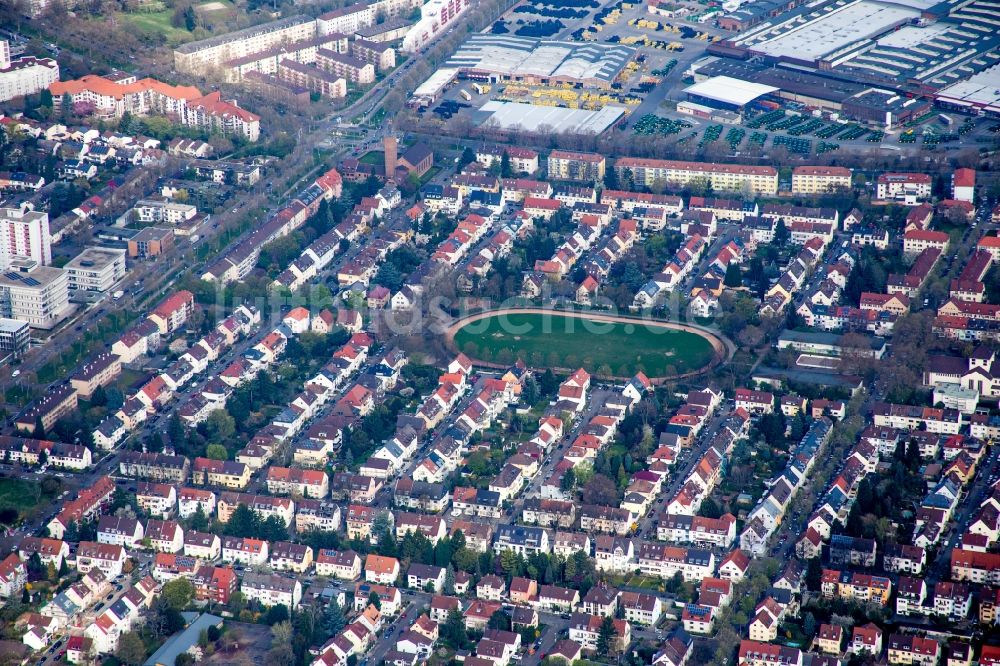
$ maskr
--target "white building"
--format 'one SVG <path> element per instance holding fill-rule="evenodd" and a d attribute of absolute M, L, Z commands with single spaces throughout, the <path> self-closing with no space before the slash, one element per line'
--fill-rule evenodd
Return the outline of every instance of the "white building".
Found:
<path fill-rule="evenodd" d="M 6 270 L 17 258 L 25 258 L 33 260 L 42 265 L 51 265 L 51 240 L 48 213 L 33 210 L 29 207 L 0 207 L 0 271 Z"/>
<path fill-rule="evenodd" d="M 0 276 L 0 316 L 24 321 L 34 328 L 51 329 L 69 314 L 70 310 L 67 273 L 61 269 L 41 265 L 33 260 L 19 259 L 12 262 Z"/>
<path fill-rule="evenodd" d="M 472 0 L 430 0 L 420 8 L 421 18 L 410 30 L 403 39 L 402 51 L 409 53 L 415 52 L 426 46 L 434 39 L 444 32 L 455 19 L 459 16 L 472 4 Z"/>
<path fill-rule="evenodd" d="M 269 607 L 280 604 L 291 610 L 296 610 L 301 600 L 302 590 L 301 584 L 297 579 L 289 578 L 274 574 L 268 574 L 249 572 L 244 575 L 241 586 L 241 592 L 247 600 L 256 599 L 262 606 Z"/>
<path fill-rule="evenodd" d="M 67 263 L 64 268 L 68 275 L 69 288 L 74 290 L 78 289 L 88 291 L 107 292 L 120 280 L 126 275 L 125 249 L 91 247 L 86 249 Z"/>
<path fill-rule="evenodd" d="M 130 213 L 132 221 L 144 224 L 153 224 L 164 223 L 174 225 L 181 225 L 197 217 L 197 209 L 194 205 L 154 199 L 144 199 L 137 202 Z"/>
<path fill-rule="evenodd" d="M 47 88 L 51 84 L 59 80 L 59 67 L 55 60 L 47 58 L 37 58 L 26 56 L 15 59 L 11 59 L 9 44 L 6 40 L 0 40 L 0 102 L 14 99 L 18 97 L 35 94 Z"/>

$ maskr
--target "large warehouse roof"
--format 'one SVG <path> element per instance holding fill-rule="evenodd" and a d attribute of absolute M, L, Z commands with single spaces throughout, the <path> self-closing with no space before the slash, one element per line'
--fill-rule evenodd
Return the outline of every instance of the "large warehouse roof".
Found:
<path fill-rule="evenodd" d="M 753 38 L 742 42 L 753 51 L 774 57 L 784 57 L 804 61 L 819 60 L 855 43 L 884 33 L 919 16 L 919 11 L 903 6 L 878 3 L 870 0 L 862 0 L 838 5 L 826 5 L 767 30 L 759 27 L 753 34 Z"/>
<path fill-rule="evenodd" d="M 996 113 L 1000 113 L 1000 65 L 995 65 L 989 69 L 982 71 L 966 80 L 957 83 L 941 90 L 937 96 L 938 100 L 960 106 L 969 106 L 987 109 Z"/>
<path fill-rule="evenodd" d="M 752 82 L 726 76 L 716 76 L 699 83 L 690 86 L 683 91 L 696 96 L 739 106 L 743 106 L 764 95 L 779 91 L 776 87 Z"/>
<path fill-rule="evenodd" d="M 600 134 L 625 113 L 623 107 L 608 105 L 597 111 L 537 105 L 512 102 L 490 101 L 483 105 L 479 111 L 491 114 L 483 121 L 485 125 L 494 125 L 506 129 L 519 129 L 525 131 L 536 131 L 544 127 L 553 133 Z"/>
<path fill-rule="evenodd" d="M 553 78 L 584 82 L 602 82 L 610 85 L 636 53 L 635 49 L 623 46 L 533 39 L 506 35 L 476 34 L 463 43 L 445 66 L 450 68 L 486 72 L 505 77 L 518 78 L 524 77 Z"/>

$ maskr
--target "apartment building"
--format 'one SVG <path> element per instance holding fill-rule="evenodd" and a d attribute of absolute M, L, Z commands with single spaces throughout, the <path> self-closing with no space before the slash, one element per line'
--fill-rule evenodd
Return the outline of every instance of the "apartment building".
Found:
<path fill-rule="evenodd" d="M 211 485 L 236 490 L 245 488 L 249 484 L 250 476 L 250 469 L 246 464 L 233 461 L 222 461 L 199 457 L 195 459 L 191 469 L 191 482 L 196 485 Z"/>
<path fill-rule="evenodd" d="M 82 366 L 70 376 L 70 384 L 76 392 L 79 397 L 89 400 L 97 388 L 109 385 L 116 380 L 121 373 L 121 361 L 118 355 L 110 351 L 101 353 L 85 362 Z"/>
<path fill-rule="evenodd" d="M 107 118 L 120 118 L 126 113 L 139 116 L 154 114 L 166 115 L 175 119 L 183 125 L 218 131 L 225 134 L 243 136 L 251 142 L 259 138 L 259 117 L 240 108 L 235 101 L 222 100 L 218 91 L 204 95 L 197 88 L 190 86 L 173 86 L 151 78 L 137 80 L 133 77 L 124 80 L 114 81 L 95 75 L 88 75 L 79 79 L 52 83 L 49 87 L 57 111 L 66 96 L 74 104 L 84 103 L 93 106 L 97 115 Z"/>
<path fill-rule="evenodd" d="M 127 555 L 125 548 L 120 545 L 100 543 L 89 541 L 81 541 L 78 546 L 76 557 L 76 568 L 79 573 L 85 574 L 96 568 L 100 570 L 106 577 L 112 579 L 121 575 Z"/>
<path fill-rule="evenodd" d="M 117 283 L 124 278 L 126 270 L 126 264 L 125 260 L 126 250 L 122 249 L 91 247 L 85 249 L 78 255 L 69 261 L 63 268 L 68 275 L 69 289 L 97 292 L 107 292 Z"/>
<path fill-rule="evenodd" d="M 339 99 L 345 97 L 347 93 L 347 79 L 342 76 L 320 69 L 313 65 L 301 63 L 292 60 L 286 59 L 279 63 L 277 73 L 279 79 L 316 93 L 323 97 L 331 99 Z"/>
<path fill-rule="evenodd" d="M 329 478 L 325 471 L 272 466 L 268 469 L 266 478 L 267 492 L 280 495 L 296 495 L 308 498 L 321 499 L 329 495 Z"/>
<path fill-rule="evenodd" d="M 33 210 L 29 203 L 19 207 L 0 207 L 0 271 L 6 270 L 15 259 L 30 259 L 41 265 L 51 265 L 51 237 L 49 225 L 49 218 L 46 212 Z"/>
<path fill-rule="evenodd" d="M 196 74 L 203 74 L 222 67 L 230 61 L 259 53 L 290 43 L 313 38 L 316 34 L 316 21 L 307 16 L 295 16 L 265 23 L 198 41 L 183 44 L 174 50 L 174 66 L 180 72 Z"/>
<path fill-rule="evenodd" d="M 189 468 L 188 460 L 184 457 L 158 453 L 144 453 L 136 451 L 126 451 L 121 454 L 119 461 L 119 472 L 123 476 L 154 481 L 182 484 L 186 481 Z"/>
<path fill-rule="evenodd" d="M 920 202 L 930 198 L 932 182 L 930 175 L 921 173 L 883 173 L 876 178 L 876 199 L 883 201 L 893 201 L 915 206 Z"/>
<path fill-rule="evenodd" d="M 262 566 L 268 562 L 269 545 L 267 541 L 257 539 L 237 537 L 225 537 L 222 539 L 221 556 L 222 561 L 238 563 L 247 566 Z"/>
<path fill-rule="evenodd" d="M 386 44 L 378 42 L 370 41 L 366 39 L 357 38 L 350 43 L 350 53 L 355 57 L 365 62 L 371 63 L 375 67 L 377 71 L 383 71 L 391 69 L 396 66 L 396 57 L 395 50 Z"/>
<path fill-rule="evenodd" d="M 32 433 L 39 421 L 45 430 L 49 429 L 61 418 L 77 408 L 77 392 L 67 384 L 61 384 L 52 389 L 43 396 L 29 403 L 17 416 L 15 422 L 15 427 L 18 431 Z"/>
<path fill-rule="evenodd" d="M 233 492 L 222 492 L 218 498 L 217 515 L 220 522 L 228 522 L 233 513 L 239 505 L 243 505 L 260 514 L 262 519 L 266 519 L 271 516 L 279 517 L 285 526 L 290 526 L 294 517 L 295 503 L 288 498 Z"/>
<path fill-rule="evenodd" d="M 603 181 L 606 168 L 606 160 L 604 156 L 599 154 L 556 150 L 550 153 L 547 159 L 547 172 L 550 180 L 565 180 L 590 183 Z"/>
<path fill-rule="evenodd" d="M 181 518 L 188 518 L 196 514 L 199 510 L 207 516 L 214 515 L 216 508 L 216 497 L 214 493 L 208 490 L 197 488 L 184 487 L 179 490 L 178 495 L 178 516 Z"/>
<path fill-rule="evenodd" d="M 617 160 L 615 166 L 621 179 L 630 173 L 635 183 L 647 186 L 669 183 L 682 186 L 692 183 L 710 183 L 715 191 L 742 191 L 746 189 L 755 194 L 774 195 L 778 189 L 778 172 L 774 167 L 721 164 L 625 157 Z"/>
<path fill-rule="evenodd" d="M 53 83 L 58 81 L 60 76 L 58 63 L 54 59 L 25 56 L 12 59 L 8 40 L 0 40 L 0 102 L 12 100 L 16 98 L 39 93 Z"/>
<path fill-rule="evenodd" d="M 323 48 L 317 50 L 316 61 L 316 67 L 321 70 L 346 79 L 352 83 L 365 85 L 375 82 L 375 65 L 351 55 L 339 53 Z"/>
<path fill-rule="evenodd" d="M 198 211 L 194 205 L 157 198 L 150 198 L 137 201 L 129 213 L 128 217 L 131 221 L 142 225 L 161 224 L 169 224 L 173 226 L 185 226 L 197 217 Z"/>
<path fill-rule="evenodd" d="M 269 607 L 283 605 L 290 610 L 297 609 L 301 600 L 302 592 L 301 583 L 296 579 L 288 578 L 275 574 L 248 572 L 243 577 L 240 590 L 246 599 L 258 601 L 262 606 Z"/>
<path fill-rule="evenodd" d="M 800 166 L 794 168 L 792 172 L 792 194 L 813 195 L 822 194 L 842 189 L 850 189 L 852 184 L 852 173 L 850 169 L 844 167 L 828 166 Z"/>

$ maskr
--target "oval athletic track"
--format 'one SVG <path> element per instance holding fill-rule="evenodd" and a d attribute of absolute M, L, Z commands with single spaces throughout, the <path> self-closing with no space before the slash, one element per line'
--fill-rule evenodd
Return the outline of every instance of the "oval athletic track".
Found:
<path fill-rule="evenodd" d="M 529 314 L 546 315 L 590 320 L 609 323 L 632 324 L 674 329 L 698 335 L 706 339 L 715 351 L 712 362 L 700 369 L 666 377 L 651 377 L 650 381 L 655 384 L 663 383 L 667 380 L 697 376 L 715 368 L 720 364 L 731 357 L 734 350 L 732 343 L 718 333 L 697 325 L 616 314 L 607 314 L 595 312 L 565 311 L 534 307 L 506 308 L 485 311 L 465 316 L 454 321 L 445 331 L 446 343 L 451 350 L 458 352 L 454 340 L 456 333 L 467 325 L 484 319 L 513 314 Z M 507 369 L 507 365 L 494 363 L 473 359 L 476 365 L 492 369 Z M 577 368 L 565 368 L 553 367 L 552 371 L 572 372 Z M 606 378 L 628 380 L 632 377 L 621 377 L 612 375 Z"/>

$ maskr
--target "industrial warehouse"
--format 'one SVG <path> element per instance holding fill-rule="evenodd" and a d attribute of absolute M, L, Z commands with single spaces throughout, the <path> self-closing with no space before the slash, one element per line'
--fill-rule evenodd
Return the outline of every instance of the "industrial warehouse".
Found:
<path fill-rule="evenodd" d="M 570 83 L 609 89 L 636 54 L 635 49 L 617 46 L 530 39 L 503 35 L 472 35 L 444 66 L 458 70 L 471 79 L 523 81 L 530 83 Z"/>
<path fill-rule="evenodd" d="M 750 15 L 745 8 L 719 20 L 720 26 L 744 31 L 708 46 L 708 53 L 719 58 L 704 58 L 692 72 L 699 83 L 721 75 L 781 89 L 775 96 L 833 112 L 890 129 L 928 112 L 933 101 L 949 109 L 977 114 L 998 115 L 997 91 L 1000 72 L 1000 19 L 995 1 L 981 0 L 939 4 L 919 0 L 892 2 L 868 0 L 836 0 L 799 6 L 797 2 L 774 8 L 771 16 Z"/>

